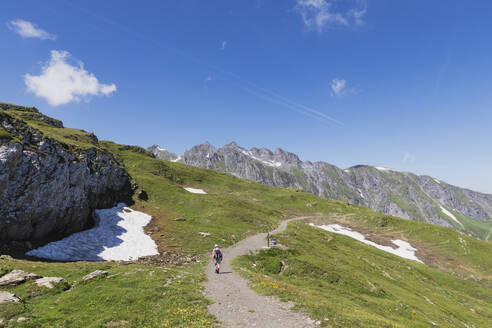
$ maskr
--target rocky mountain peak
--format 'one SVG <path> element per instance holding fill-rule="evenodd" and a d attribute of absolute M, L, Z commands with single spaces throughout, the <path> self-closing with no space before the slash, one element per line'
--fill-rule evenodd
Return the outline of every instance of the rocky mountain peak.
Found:
<path fill-rule="evenodd" d="M 194 146 L 183 155 L 183 163 L 194 166 L 212 169 L 277 187 L 289 187 L 298 188 L 325 198 L 346 201 L 353 204 L 364 205 L 380 212 L 404 218 L 424 221 L 450 227 L 483 239 L 492 238 L 492 202 L 492 195 L 487 195 L 452 186 L 436 179 L 378 166 L 358 165 L 343 170 L 326 162 L 302 162 L 296 154 L 277 148 L 273 152 L 266 148 L 258 148 L 254 147 L 249 150 L 242 148 L 234 141 L 219 149 L 207 142 L 201 145 Z M 466 229 L 465 223 L 470 220 L 479 220 L 482 227 L 478 230 Z"/>
<path fill-rule="evenodd" d="M 237 143 L 234 141 L 230 142 L 230 143 L 225 145 L 224 147 L 235 148 L 242 148 L 240 147 L 239 147 Z"/>
<path fill-rule="evenodd" d="M 157 158 L 164 160 L 172 161 L 176 161 L 179 157 L 179 156 L 163 148 L 156 144 L 155 144 L 151 146 L 146 149 L 151 152 Z"/>
<path fill-rule="evenodd" d="M 274 152 L 274 157 L 277 161 L 291 165 L 302 165 L 302 162 L 296 154 L 289 152 L 286 151 L 280 148 L 276 148 Z"/>

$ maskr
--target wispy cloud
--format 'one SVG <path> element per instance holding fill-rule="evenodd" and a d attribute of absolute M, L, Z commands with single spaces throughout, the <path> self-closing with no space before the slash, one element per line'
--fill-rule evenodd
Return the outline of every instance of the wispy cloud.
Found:
<path fill-rule="evenodd" d="M 174 52 L 193 62 L 207 67 L 215 71 L 216 75 L 214 78 L 220 77 L 227 80 L 233 85 L 253 95 L 301 114 L 321 122 L 341 125 L 345 124 L 319 110 L 294 101 L 278 93 L 266 88 L 259 86 L 252 82 L 247 80 L 236 74 L 209 63 L 189 53 L 163 43 L 160 40 L 151 38 L 147 35 L 141 34 L 133 30 L 129 29 L 127 25 L 111 20 L 106 17 L 98 15 L 71 2 L 64 3 L 104 22 L 113 28 L 123 31 L 127 37 L 132 37 L 139 40 L 147 42 L 157 47 Z"/>
<path fill-rule="evenodd" d="M 221 46 L 221 50 L 225 50 L 227 46 L 227 42 L 225 39 L 223 42 L 222 40 Z"/>
<path fill-rule="evenodd" d="M 41 74 L 36 76 L 36 75 L 25 74 L 24 79 L 28 91 L 34 93 L 36 96 L 44 98 L 50 105 L 57 106 L 74 101 L 78 102 L 83 98 L 87 100 L 92 96 L 105 95 L 109 95 L 116 90 L 116 84 L 105 84 L 99 83 L 98 79 L 91 73 L 84 69 L 82 62 L 78 62 L 77 65 L 71 65 L 68 61 L 70 54 L 65 51 L 60 51 L 52 50 L 50 60 L 42 65 Z"/>
<path fill-rule="evenodd" d="M 363 24 L 363 19 L 367 11 L 367 5 L 365 0 L 351 0 L 343 1 L 343 6 L 339 6 L 337 1 L 333 0 L 297 0 L 296 6 L 293 8 L 301 15 L 304 25 L 310 29 L 321 32 L 328 26 L 354 26 Z"/>
<path fill-rule="evenodd" d="M 354 87 L 349 87 L 347 81 L 344 79 L 338 78 L 334 78 L 330 83 L 331 92 L 331 96 L 336 97 L 343 97 L 345 96 L 358 94 L 360 90 L 358 88 Z"/>
<path fill-rule="evenodd" d="M 342 79 L 333 79 L 330 84 L 332 91 L 332 95 L 337 96 L 341 96 L 344 92 L 346 88 L 346 80 Z"/>
<path fill-rule="evenodd" d="M 11 21 L 6 24 L 10 29 L 20 35 L 24 38 L 36 38 L 44 40 L 55 40 L 56 36 L 36 26 L 32 23 L 21 19 Z"/>
<path fill-rule="evenodd" d="M 405 151 L 401 151 L 402 157 L 402 163 L 407 164 L 413 163 L 415 161 L 415 157 L 408 151 L 404 150 Z"/>

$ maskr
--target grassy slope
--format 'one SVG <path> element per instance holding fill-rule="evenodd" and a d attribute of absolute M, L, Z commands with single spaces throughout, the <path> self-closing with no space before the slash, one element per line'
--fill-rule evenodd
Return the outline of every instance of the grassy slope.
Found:
<path fill-rule="evenodd" d="M 26 303 L 20 304 L 0 305 L 0 317 L 7 319 L 23 316 L 31 318 L 31 322 L 25 323 L 12 322 L 9 326 L 34 327 L 104 327 L 107 323 L 126 321 L 125 327 L 210 327 L 215 326 L 215 320 L 207 311 L 207 302 L 204 298 L 197 283 L 203 279 L 203 266 L 199 264 L 181 268 L 156 267 L 147 265 L 106 263 L 49 263 L 22 261 L 1 261 L 0 265 L 5 269 L 21 269 L 46 276 L 62 276 L 70 283 L 78 281 L 85 275 L 97 269 L 108 270 L 109 276 L 78 284 L 70 290 L 64 292 L 62 288 L 49 289 L 37 286 L 31 281 L 15 287 L 2 287 L 1 290 L 13 292 Z"/>
<path fill-rule="evenodd" d="M 465 236 L 449 229 L 388 217 L 367 216 L 356 211 L 347 216 L 343 213 L 316 221 L 320 223 L 335 222 L 363 232 L 367 235 L 377 234 L 376 241 L 389 245 L 388 241 L 395 238 L 407 239 L 418 250 L 417 255 L 429 266 L 397 257 L 343 236 L 331 233 L 300 223 L 291 223 L 286 232 L 278 236 L 280 242 L 288 247 L 287 251 L 275 249 L 241 257 L 235 263 L 242 268 L 241 273 L 252 281 L 252 286 L 261 293 L 277 295 L 283 299 L 293 301 L 298 307 L 322 322 L 323 327 L 430 327 L 433 321 L 438 327 L 486 327 L 492 319 L 492 281 L 490 253 L 492 246 L 488 243 Z"/>
<path fill-rule="evenodd" d="M 152 237 L 160 242 L 164 250 L 168 244 L 181 251 L 191 255 L 202 254 L 216 243 L 226 246 L 253 233 L 270 230 L 278 224 L 281 220 L 295 215 L 312 214 L 322 211 L 328 212 L 343 203 L 324 201 L 314 208 L 305 205 L 320 200 L 314 195 L 291 189 L 269 187 L 252 181 L 213 171 L 151 158 L 145 154 L 125 149 L 120 145 L 105 141 L 104 145 L 120 158 L 136 183 L 148 193 L 150 199 L 146 202 L 137 201 L 134 207 L 139 208 L 153 215 L 155 219 L 151 224 L 157 226 L 159 231 L 153 232 Z M 182 188 L 187 186 L 203 189 L 209 193 L 206 195 L 189 193 Z M 197 232 L 211 232 L 211 236 L 206 238 L 200 237 Z M 188 221 L 178 222 L 171 220 L 177 217 L 184 217 Z"/>
<path fill-rule="evenodd" d="M 112 152 L 128 170 L 135 182 L 149 194 L 148 202 L 136 200 L 133 207 L 151 214 L 153 219 L 147 230 L 157 242 L 161 251 L 197 256 L 205 254 L 216 241 L 225 247 L 248 235 L 275 227 L 283 218 L 307 214 L 322 214 L 331 222 L 337 222 L 367 232 L 376 232 L 382 236 L 406 239 L 420 250 L 419 254 L 432 268 L 408 262 L 369 248 L 355 241 L 310 228 L 300 223 L 291 226 L 282 242 L 292 247 L 292 252 L 278 254 L 260 253 L 274 268 L 280 257 L 284 258 L 294 274 L 279 276 L 274 269 L 264 269 L 261 264 L 253 271 L 249 262 L 264 260 L 246 257 L 241 260 L 253 280 L 262 277 L 274 284 L 287 284 L 281 294 L 308 309 L 314 317 L 321 319 L 326 312 L 340 323 L 385 323 L 404 326 L 424 322 L 421 311 L 431 311 L 432 317 L 440 324 L 445 316 L 454 318 L 454 311 L 460 320 L 473 320 L 478 327 L 485 316 L 491 317 L 490 305 L 491 301 L 491 246 L 448 229 L 421 223 L 396 219 L 338 201 L 331 201 L 291 189 L 274 188 L 217 172 L 154 159 L 137 147 L 127 147 L 108 142 L 93 146 L 85 130 L 59 129 L 25 118 L 21 118 L 44 133 L 70 147 L 107 149 Z M 117 276 L 80 285 L 70 291 L 39 289 L 31 283 L 0 289 L 13 291 L 26 301 L 21 305 L 0 306 L 0 318 L 16 318 L 21 315 L 33 318 L 31 322 L 11 325 L 39 327 L 63 326 L 78 327 L 99 327 L 110 321 L 127 320 L 132 327 L 156 327 L 160 326 L 205 327 L 213 326 L 213 320 L 206 312 L 206 301 L 197 282 L 203 279 L 203 264 L 193 264 L 176 268 L 151 264 L 85 263 L 54 263 L 0 260 L 0 271 L 23 269 L 47 276 L 61 276 L 71 282 L 96 269 L 106 269 Z M 415 308 L 417 320 L 412 322 L 404 307 L 397 312 L 390 310 L 399 303 Z M 191 194 L 184 190 L 184 186 L 206 189 L 208 195 Z M 331 283 L 331 293 L 326 293 L 326 277 L 348 283 Z M 427 302 L 417 295 L 425 295 L 437 306 L 428 308 L 418 302 Z M 397 281 L 386 281 L 378 276 L 383 270 Z M 435 302 L 427 288 L 442 290 Z M 260 289 L 269 293 L 277 293 L 279 289 L 261 285 Z M 212 233 L 210 237 L 198 236 L 199 231 Z M 354 312 L 348 315 L 345 308 L 336 304 L 344 304 Z M 179 278 L 165 286 L 170 276 Z M 186 221 L 172 221 L 177 217 L 186 217 Z M 468 314 L 467 306 L 474 309 L 476 313 Z M 377 288 L 371 292 L 368 280 Z M 301 275 L 302 267 L 311 269 Z M 450 302 L 458 304 L 451 308 Z"/>

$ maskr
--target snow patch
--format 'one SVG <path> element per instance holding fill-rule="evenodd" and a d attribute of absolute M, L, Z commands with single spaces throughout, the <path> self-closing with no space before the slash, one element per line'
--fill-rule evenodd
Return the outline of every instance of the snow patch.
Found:
<path fill-rule="evenodd" d="M 463 224 L 450 212 L 445 208 L 442 206 L 440 206 L 442 212 L 452 219 L 462 227 L 463 227 Z"/>
<path fill-rule="evenodd" d="M 439 184 L 442 183 L 440 181 L 434 178 L 433 179 L 434 181 Z"/>
<path fill-rule="evenodd" d="M 107 261 L 112 260 L 119 261 L 134 260 L 144 256 L 159 255 L 157 246 L 150 236 L 146 235 L 143 228 L 150 222 L 151 216 L 145 213 L 133 210 L 120 203 L 115 207 L 108 209 L 94 210 L 94 218 L 96 222 L 94 228 L 73 234 L 61 240 L 50 243 L 42 247 L 27 252 L 26 255 L 60 261 Z"/>
<path fill-rule="evenodd" d="M 389 171 L 398 172 L 402 172 L 402 171 L 397 170 L 384 167 L 377 166 L 373 167 L 380 171 Z"/>
<path fill-rule="evenodd" d="M 391 240 L 392 243 L 399 247 L 397 249 L 393 249 L 392 247 L 380 245 L 376 243 L 366 239 L 364 235 L 358 232 L 353 231 L 349 228 L 344 227 L 337 224 L 324 225 L 318 226 L 311 223 L 310 225 L 331 232 L 344 235 L 355 239 L 384 251 L 398 256 L 404 258 L 412 260 L 422 263 L 424 263 L 416 257 L 415 252 L 417 249 L 413 248 L 408 242 L 401 240 Z"/>
<path fill-rule="evenodd" d="M 185 188 L 183 188 L 187 191 L 191 193 L 200 194 L 207 194 L 207 192 L 206 192 L 202 189 L 198 189 L 187 187 Z"/>
<path fill-rule="evenodd" d="M 361 190 L 362 189 L 357 189 L 359 193 L 360 197 L 361 196 L 364 200 L 365 198 Z"/>
<path fill-rule="evenodd" d="M 264 164 L 268 166 L 275 167 L 279 167 L 283 164 L 282 163 L 275 161 L 272 160 L 268 160 L 266 161 L 254 156 L 250 151 L 245 151 L 247 150 L 240 149 L 241 153 L 242 153 L 247 156 Z"/>
<path fill-rule="evenodd" d="M 350 171 L 351 170 L 347 169 L 342 170 L 347 173 L 350 173 Z"/>
<path fill-rule="evenodd" d="M 171 160 L 171 162 L 177 162 L 182 159 L 182 156 L 180 155 L 175 159 Z"/>

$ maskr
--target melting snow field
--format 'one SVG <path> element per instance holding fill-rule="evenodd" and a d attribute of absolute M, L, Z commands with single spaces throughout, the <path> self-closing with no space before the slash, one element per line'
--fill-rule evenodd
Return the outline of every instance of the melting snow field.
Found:
<path fill-rule="evenodd" d="M 151 221 L 151 216 L 147 214 L 129 209 L 125 204 L 121 203 L 114 207 L 109 209 L 95 210 L 94 217 L 96 222 L 94 228 L 73 234 L 59 241 L 52 242 L 42 247 L 27 252 L 26 255 L 62 261 L 75 261 L 134 260 L 140 257 L 154 255 L 158 254 L 157 245 L 151 237 L 145 234 L 143 228 Z"/>
<path fill-rule="evenodd" d="M 188 188 L 183 188 L 187 191 L 191 193 L 200 194 L 207 194 L 207 192 L 206 192 L 202 189 L 198 189 L 187 187 Z"/>
<path fill-rule="evenodd" d="M 392 247 L 380 245 L 376 243 L 366 239 L 364 235 L 360 233 L 339 225 L 337 224 L 324 225 L 318 226 L 311 223 L 310 225 L 323 229 L 327 231 L 335 233 L 344 235 L 355 239 L 384 251 L 391 253 L 400 257 L 416 261 L 422 263 L 424 263 L 414 255 L 417 249 L 413 248 L 408 242 L 401 240 L 390 240 L 399 248 L 393 249 Z"/>
<path fill-rule="evenodd" d="M 445 214 L 452 219 L 461 226 L 463 227 L 463 224 L 450 212 L 445 208 L 442 206 L 440 206 L 441 209 L 444 214 Z"/>

